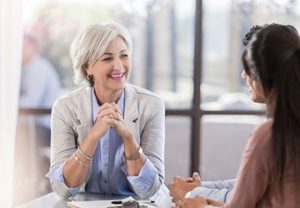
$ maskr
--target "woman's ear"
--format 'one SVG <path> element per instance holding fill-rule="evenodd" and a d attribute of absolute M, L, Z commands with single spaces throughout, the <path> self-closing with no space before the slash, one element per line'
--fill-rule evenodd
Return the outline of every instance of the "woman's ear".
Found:
<path fill-rule="evenodd" d="M 92 75 L 91 71 L 91 67 L 89 67 L 88 63 L 86 63 L 83 68 L 84 68 L 85 71 L 87 75 Z"/>

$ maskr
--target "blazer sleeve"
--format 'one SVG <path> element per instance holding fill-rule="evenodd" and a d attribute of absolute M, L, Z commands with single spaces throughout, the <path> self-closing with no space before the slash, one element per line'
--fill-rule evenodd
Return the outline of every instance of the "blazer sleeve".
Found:
<path fill-rule="evenodd" d="M 72 127 L 71 114 L 61 100 L 57 100 L 54 105 L 52 110 L 51 119 L 51 160 L 50 171 L 58 166 L 62 165 L 73 153 L 76 149 L 77 143 L 77 137 L 75 131 Z M 67 187 L 65 183 L 57 180 L 50 179 L 51 184 L 52 188 L 60 197 L 64 198 L 68 198 L 72 195 L 71 188 Z M 81 187 L 85 187 L 83 183 Z"/>
<path fill-rule="evenodd" d="M 147 102 L 147 106 L 145 109 L 144 115 L 148 115 L 141 119 L 145 119 L 144 123 L 144 127 L 140 134 L 140 138 L 141 146 L 143 149 L 145 155 L 155 167 L 157 171 L 157 174 L 150 189 L 149 189 L 147 193 L 143 193 L 141 197 L 146 198 L 152 196 L 158 192 L 164 182 L 165 173 L 164 170 L 165 166 L 164 161 L 165 137 L 165 109 L 164 102 L 159 98 L 157 96 L 154 102 Z M 137 192 L 138 196 L 140 194 Z"/>

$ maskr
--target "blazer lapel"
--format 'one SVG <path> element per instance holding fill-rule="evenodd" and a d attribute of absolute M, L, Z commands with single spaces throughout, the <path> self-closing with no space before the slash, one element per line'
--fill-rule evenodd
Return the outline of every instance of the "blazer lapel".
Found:
<path fill-rule="evenodd" d="M 77 125 L 78 140 L 80 144 L 84 138 L 93 125 L 92 118 L 92 111 L 91 98 L 92 88 L 90 87 L 85 87 L 82 91 L 81 95 L 79 96 L 77 108 L 76 110 L 77 114 L 77 121 L 78 127 Z"/>
<path fill-rule="evenodd" d="M 135 91 L 130 84 L 126 84 L 125 89 L 125 103 L 124 118 L 125 126 L 131 130 L 135 133 L 135 138 L 137 139 L 138 143 L 140 142 L 139 123 L 139 117 L 138 104 L 138 100 L 137 95 Z"/>

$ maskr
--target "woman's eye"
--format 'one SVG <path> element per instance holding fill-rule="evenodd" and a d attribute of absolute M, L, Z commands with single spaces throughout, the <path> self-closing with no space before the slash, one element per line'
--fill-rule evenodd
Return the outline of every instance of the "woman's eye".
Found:
<path fill-rule="evenodd" d="M 108 57 L 101 60 L 107 62 L 112 60 L 112 58 L 110 57 Z"/>
<path fill-rule="evenodd" d="M 127 58 L 129 56 L 127 54 L 123 54 L 122 53 L 121 58 Z"/>

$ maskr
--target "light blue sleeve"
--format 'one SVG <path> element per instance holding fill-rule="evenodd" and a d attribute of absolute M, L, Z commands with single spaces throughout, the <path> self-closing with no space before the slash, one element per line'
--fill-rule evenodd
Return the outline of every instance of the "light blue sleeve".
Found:
<path fill-rule="evenodd" d="M 228 180 L 211 181 L 203 181 L 201 184 L 202 187 L 210 188 L 215 189 L 233 189 L 234 185 L 235 184 L 237 179 L 230 179 Z"/>
<path fill-rule="evenodd" d="M 67 185 L 65 183 L 63 173 L 63 165 L 65 164 L 62 164 L 55 166 L 49 170 L 49 172 L 45 175 L 52 181 L 56 181 L 62 183 L 67 187 Z M 78 194 L 80 189 L 80 187 L 75 187 L 77 188 L 70 188 L 67 190 L 71 193 L 72 197 Z"/>
<path fill-rule="evenodd" d="M 156 180 L 156 177 L 158 177 L 157 171 L 153 164 L 151 163 L 149 159 L 146 158 L 144 165 L 141 170 L 138 176 L 127 176 L 128 181 L 134 190 L 138 195 L 144 195 L 148 193 L 153 184 Z M 127 175 L 127 172 L 125 168 L 122 168 L 123 170 L 126 174 Z"/>
<path fill-rule="evenodd" d="M 230 180 L 218 181 L 208 182 L 210 181 L 203 182 L 201 183 L 201 187 L 198 187 L 193 190 L 189 193 L 189 197 L 191 198 L 195 198 L 196 196 L 200 195 L 206 198 L 210 199 L 224 203 L 228 200 L 233 189 L 236 179 L 232 179 Z"/>

